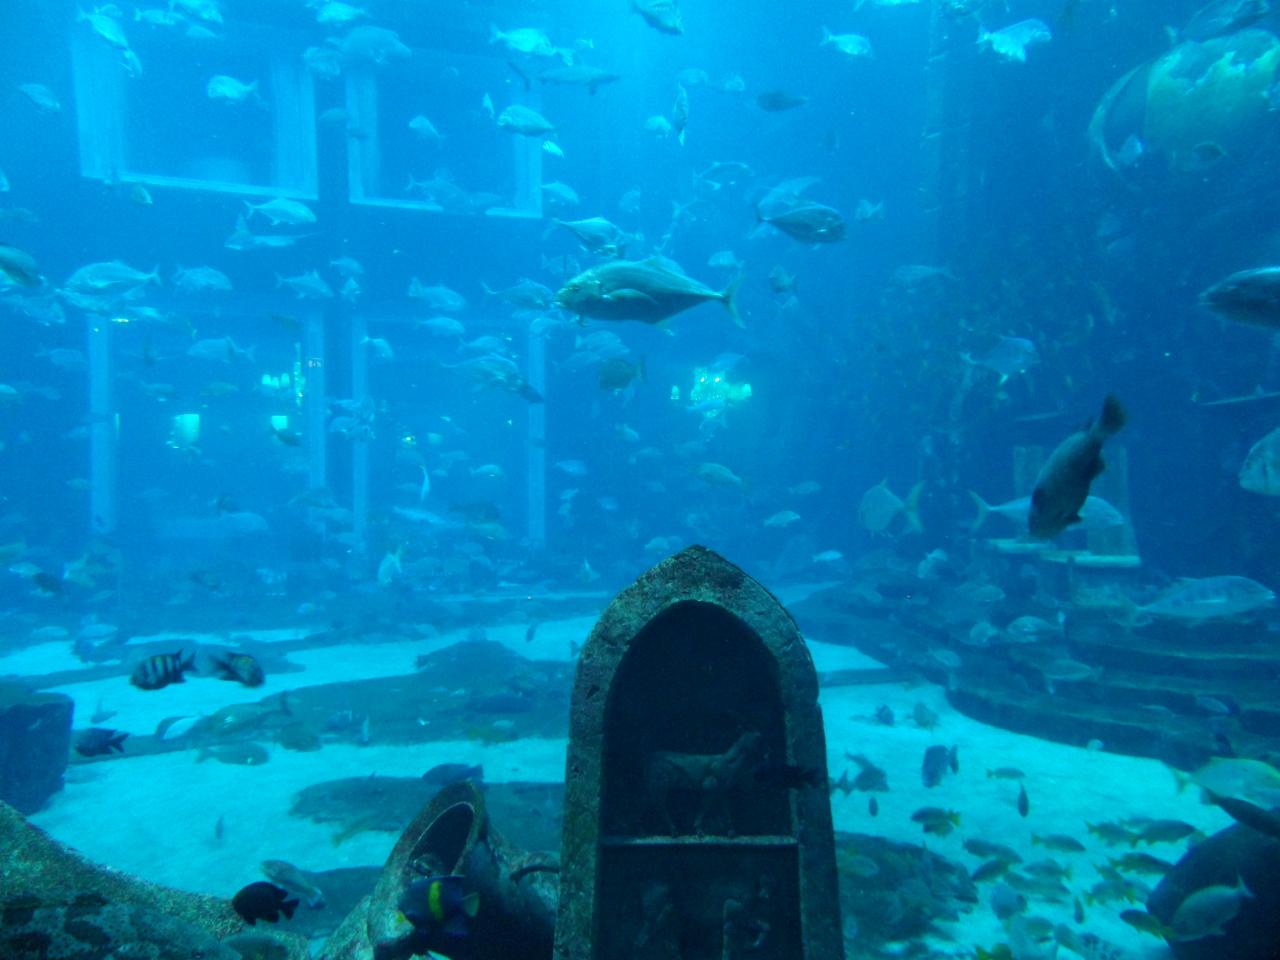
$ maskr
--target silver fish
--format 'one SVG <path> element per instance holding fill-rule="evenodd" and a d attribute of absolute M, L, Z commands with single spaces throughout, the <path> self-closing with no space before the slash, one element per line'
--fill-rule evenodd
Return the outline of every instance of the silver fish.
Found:
<path fill-rule="evenodd" d="M 718 292 L 687 276 L 676 263 L 655 255 L 643 261 L 616 260 L 593 267 L 566 282 L 556 296 L 556 303 L 568 312 L 604 320 L 634 320 L 656 324 L 701 303 L 716 300 L 723 304 L 737 324 L 741 326 L 734 299 L 739 280 L 735 280 L 724 290 Z"/>

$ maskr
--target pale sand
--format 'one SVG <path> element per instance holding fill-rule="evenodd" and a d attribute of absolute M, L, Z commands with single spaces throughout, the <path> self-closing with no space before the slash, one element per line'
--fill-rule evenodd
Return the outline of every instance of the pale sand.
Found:
<path fill-rule="evenodd" d="M 891 792 L 878 794 L 879 817 L 868 816 L 866 793 L 831 796 L 836 829 L 872 833 L 901 842 L 920 843 L 972 869 L 980 862 L 961 850 L 965 837 L 976 836 L 1010 844 L 1029 861 L 1051 855 L 1075 868 L 1068 886 L 1081 895 L 1097 878 L 1090 864 L 1125 850 L 1109 850 L 1085 832 L 1085 823 L 1139 815 L 1182 819 L 1210 833 L 1231 822 L 1219 809 L 1201 804 L 1192 790 L 1178 795 L 1172 775 L 1158 762 L 1066 746 L 982 725 L 951 710 L 940 687 L 889 685 L 828 688 L 822 694 L 830 775 L 857 771 L 844 752 L 863 753 L 886 770 Z M 227 896 L 254 878 L 262 858 L 286 859 L 312 870 L 382 863 L 396 838 L 388 833 L 362 832 L 336 848 L 330 841 L 335 829 L 290 817 L 292 795 L 309 783 L 351 776 L 414 776 L 440 762 L 482 763 L 487 781 L 563 779 L 564 740 L 525 740 L 488 746 L 468 741 L 405 747 L 379 746 L 375 741 L 366 747 L 338 744 L 313 753 L 295 753 L 272 746 L 270 763 L 251 768 L 211 762 L 197 764 L 191 751 L 119 760 L 73 769 L 66 788 L 32 821 L 101 863 L 177 887 Z M 415 656 L 460 640 L 460 633 L 419 641 L 316 649 L 292 656 L 305 671 L 269 677 L 265 687 L 250 692 L 229 683 L 200 680 L 154 692 L 136 691 L 122 679 L 63 687 L 77 699 L 81 716 L 102 696 L 108 707 L 121 711 L 109 725 L 147 731 L 162 717 L 195 712 L 310 684 L 403 674 L 411 670 Z M 524 624 L 493 627 L 486 635 L 530 657 L 565 660 L 570 642 L 584 641 L 592 619 L 542 625 L 532 644 L 524 644 Z M 1117 916 L 1127 905 L 1088 907 L 1084 929 L 1124 948 L 1130 958 L 1167 958 L 1168 948 L 1126 926 Z M 989 946 L 1005 937 L 986 902 L 991 884 L 982 884 L 980 904 L 957 924 L 944 925 L 955 939 L 951 949 L 978 944 Z M 961 771 L 930 791 L 923 788 L 919 774 L 923 751 L 931 744 L 958 745 Z M 925 835 L 909 815 L 926 804 L 960 810 L 963 827 L 945 839 Z M 819 671 L 877 665 L 850 648 L 810 642 Z M 986 777 L 986 768 L 1012 765 L 1025 771 L 1032 812 L 1024 821 L 1016 812 L 1017 783 Z M 1057 854 L 1031 845 L 1031 833 L 1068 833 L 1086 844 L 1087 854 Z M 933 732 L 918 729 L 909 719 L 915 702 L 924 702 L 943 718 Z M 1032 904 L 1032 913 L 1071 923 L 1072 905 Z M 870 720 L 881 703 L 891 706 L 899 720 L 892 728 Z M 1152 847 L 1153 854 L 1176 861 L 1184 847 L 1170 844 Z M 225 835 L 215 842 L 214 823 L 224 819 Z"/>

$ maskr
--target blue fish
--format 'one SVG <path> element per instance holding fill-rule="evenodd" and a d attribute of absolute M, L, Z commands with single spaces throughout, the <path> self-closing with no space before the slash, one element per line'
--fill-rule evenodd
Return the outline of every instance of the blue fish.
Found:
<path fill-rule="evenodd" d="M 462 937 L 468 933 L 468 921 L 477 915 L 480 895 L 476 892 L 464 893 L 466 878 L 459 875 L 442 875 L 419 879 L 413 882 L 401 897 L 398 906 L 401 913 L 419 931 L 425 934 L 441 932 L 453 937 Z"/>

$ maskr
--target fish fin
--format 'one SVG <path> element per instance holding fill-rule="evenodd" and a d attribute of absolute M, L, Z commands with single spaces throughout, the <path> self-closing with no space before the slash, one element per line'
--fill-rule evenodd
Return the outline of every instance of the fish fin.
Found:
<path fill-rule="evenodd" d="M 1108 394 L 1105 398 L 1100 416 L 1097 425 L 1097 429 L 1104 438 L 1119 432 L 1125 425 L 1127 417 L 1124 408 L 1120 402 L 1114 395 Z"/>
<path fill-rule="evenodd" d="M 679 275 L 686 278 L 688 276 L 680 265 L 671 259 L 658 253 L 654 253 L 640 262 L 644 265 L 658 269 L 662 269 Z"/>
<path fill-rule="evenodd" d="M 904 504 L 904 514 L 910 531 L 920 533 L 924 530 L 919 515 L 919 501 L 925 485 L 924 481 L 920 480 L 912 488 Z"/>
<path fill-rule="evenodd" d="M 740 328 L 746 328 L 736 306 L 736 295 L 744 277 L 740 275 L 733 280 L 729 284 L 720 295 L 722 301 L 736 326 Z"/>
<path fill-rule="evenodd" d="M 461 909 L 466 916 L 474 918 L 477 914 L 479 909 L 480 897 L 479 893 L 473 891 L 462 898 L 461 903 Z"/>
<path fill-rule="evenodd" d="M 969 494 L 973 500 L 977 511 L 973 522 L 970 527 L 970 532 L 975 533 L 981 528 L 990 512 L 990 505 L 978 494 L 970 489 Z"/>
<path fill-rule="evenodd" d="M 281 901 L 280 908 L 287 918 L 291 919 L 300 901 L 296 899 Z"/>

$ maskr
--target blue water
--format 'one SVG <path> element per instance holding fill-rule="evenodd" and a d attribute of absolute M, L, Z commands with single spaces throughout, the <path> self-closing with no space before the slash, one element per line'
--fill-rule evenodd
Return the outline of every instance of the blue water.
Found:
<path fill-rule="evenodd" d="M 1056 35 L 1018 64 L 974 45 L 979 19 L 938 15 L 934 43 L 950 57 L 925 71 L 931 31 L 928 5 L 849 10 L 832 3 L 783 18 L 769 4 L 732 11 L 691 6 L 682 37 L 663 36 L 633 14 L 594 9 L 518 11 L 388 9 L 382 17 L 417 53 L 371 71 L 380 93 L 378 131 L 357 131 L 358 146 L 381 151 L 379 194 L 403 202 L 408 178 L 442 177 L 513 203 L 517 182 L 511 140 L 480 108 L 529 101 L 556 125 L 564 159 L 542 154 L 542 180 L 571 184 L 583 202 L 550 216 L 603 216 L 641 237 L 629 255 L 661 251 L 717 290 L 732 277 L 706 260 L 723 249 L 742 260 L 741 331 L 711 304 L 676 318 L 661 332 L 631 322 L 614 328 L 649 376 L 626 403 L 598 389 L 592 368 L 560 373 L 576 336 L 607 325 L 557 326 L 547 337 L 547 462 L 581 458 L 591 470 L 583 479 L 549 475 L 547 551 L 525 549 L 525 401 L 502 391 L 479 392 L 438 365 L 458 358 L 444 343 L 382 321 L 423 315 L 404 295 L 411 277 L 451 286 L 467 297 L 466 336 L 499 335 L 523 365 L 529 320 L 482 293 L 530 276 L 555 290 L 564 275 L 540 268 L 544 258 L 592 264 L 570 235 L 538 220 L 374 208 L 349 203 L 343 79 L 314 79 L 318 167 L 302 173 L 319 191 L 309 238 L 281 251 L 225 250 L 242 197 L 199 188 L 201 181 L 272 184 L 272 143 L 314 136 L 273 116 L 271 104 L 211 102 L 202 87 L 215 72 L 258 81 L 266 92 L 271 49 L 287 63 L 331 33 L 280 5 L 263 14 L 229 5 L 216 39 L 186 39 L 183 26 L 127 25 L 144 75 L 118 79 L 125 178 L 184 177 L 193 190 L 150 185 L 154 207 L 131 203 L 128 183 L 106 184 L 78 176 L 76 115 L 104 108 L 74 100 L 68 36 L 115 70 L 115 50 L 53 5 L 9 5 L 6 123 L 7 204 L 35 212 L 39 223 L 7 222 L 5 236 L 35 253 L 52 289 L 85 262 L 118 259 L 144 269 L 208 264 L 232 277 L 235 293 L 176 298 L 170 284 L 148 294 L 167 319 L 111 331 L 120 461 L 118 543 L 149 557 L 166 518 L 200 511 L 221 496 L 268 518 L 272 530 L 257 548 L 263 561 L 286 561 L 298 522 L 285 505 L 304 485 L 263 419 L 300 411 L 251 395 L 261 373 L 290 371 L 299 332 L 267 317 L 301 310 L 273 279 L 317 268 L 339 289 L 330 259 L 353 255 L 367 270 L 357 308 L 326 301 L 328 395 L 349 397 L 347 319 L 360 311 L 397 352 L 394 362 L 373 361 L 369 392 L 381 409 L 370 454 L 371 560 L 403 541 L 411 558 L 416 534 L 380 523 L 416 467 L 396 460 L 397 439 L 451 424 L 442 449 L 422 451 L 436 475 L 432 503 L 493 502 L 511 538 L 483 549 L 530 572 L 585 561 L 620 584 L 651 560 L 638 548 L 655 536 L 706 542 L 765 575 L 789 539 L 854 555 L 868 543 L 853 509 L 864 490 L 887 476 L 898 494 L 926 478 L 924 549 L 952 543 L 971 487 L 996 501 L 1013 497 L 1009 450 L 1016 444 L 1051 445 L 1094 413 L 1104 392 L 1118 392 L 1129 409 L 1134 526 L 1146 560 L 1173 573 L 1272 574 L 1266 550 L 1246 534 L 1265 505 L 1233 483 L 1233 465 L 1269 422 L 1266 404 L 1202 411 L 1191 401 L 1246 393 L 1274 376 L 1265 335 L 1221 326 L 1196 307 L 1194 293 L 1224 271 L 1265 260 L 1268 239 L 1260 212 L 1273 203 L 1262 160 L 1227 159 L 1207 173 L 1116 175 L 1103 168 L 1084 136 L 1092 109 L 1120 69 L 1160 54 L 1174 16 L 1081 1 L 1065 19 L 1057 4 L 1021 4 L 1008 16 L 1045 18 Z M 84 313 L 69 307 L 65 325 L 6 322 L 3 379 L 53 387 L 60 397 L 6 405 L 4 415 L 7 528 L 54 568 L 82 549 L 90 531 L 84 490 L 65 481 L 87 477 L 84 376 L 40 360 L 40 350 L 85 347 Z M 819 177 L 806 196 L 838 208 L 850 222 L 846 241 L 814 249 L 783 235 L 753 237 L 753 199 L 783 178 Z M 561 61 L 520 55 L 487 41 L 490 20 L 508 29 L 532 21 L 579 60 L 622 76 L 599 90 L 536 84 L 528 95 L 507 60 L 533 75 Z M 1004 334 L 1034 341 L 1044 362 L 999 391 L 984 372 L 956 404 L 965 353 Z M 686 401 L 696 371 L 724 351 L 744 355 L 732 375 L 753 393 L 712 431 Z M 694 68 L 686 146 L 644 130 L 645 119 L 671 111 L 680 71 Z M 232 336 L 258 359 L 227 368 L 181 356 L 191 338 Z M 202 413 L 200 456 L 185 458 L 164 446 L 171 415 Z M 889 282 L 898 265 L 944 266 L 955 278 L 905 296 Z M 921 139 L 928 125 L 941 129 L 943 204 L 923 210 L 933 173 Z M 822 26 L 869 36 L 876 56 L 854 60 L 820 43 Z M 748 163 L 752 178 L 716 191 L 696 179 L 714 160 Z M 341 504 L 349 496 L 348 443 L 331 438 L 327 484 Z M 742 490 L 711 489 L 690 474 L 703 461 L 723 463 L 745 481 Z M 39 115 L 14 86 L 44 82 L 64 101 L 61 114 Z M 810 98 L 800 109 L 766 114 L 753 96 L 779 88 Z M 798 277 L 793 310 L 765 282 L 779 264 Z M 407 127 L 417 113 L 430 117 L 444 139 L 423 143 Z M 476 484 L 467 466 L 500 463 L 507 479 Z M 449 470 L 432 466 L 432 454 L 463 449 L 472 459 Z M 763 531 L 763 517 L 796 507 L 801 523 Z M 570 524 L 554 512 L 564 487 L 579 487 Z M 852 222 L 860 199 L 883 204 L 883 219 Z M 800 504 L 785 488 L 806 479 L 824 488 Z M 671 204 L 697 201 L 690 218 L 672 226 Z M 943 111 L 927 116 L 928 84 L 934 84 Z M 204 397 L 209 380 L 230 384 L 224 396 Z M 630 190 L 640 191 L 632 213 L 617 206 Z M 715 88 L 736 74 L 745 93 Z M 618 436 L 621 423 L 640 434 L 636 444 Z M 159 398 L 139 387 L 168 384 Z"/>
<path fill-rule="evenodd" d="M 346 61 L 333 78 L 303 66 L 304 50 L 334 51 L 347 27 L 323 27 L 302 3 L 222 2 L 222 22 L 142 23 L 131 3 L 98 12 L 123 28 L 141 74 L 68 3 L 8 0 L 0 12 L 0 167 L 12 188 L 0 196 L 0 238 L 36 257 L 44 285 L 0 289 L 0 475 L 0 544 L 6 544 L 0 606 L 25 627 L 93 619 L 186 629 L 249 622 L 269 627 L 350 596 L 417 609 L 436 596 L 520 589 L 613 591 L 685 544 L 705 543 L 771 586 L 838 579 L 882 547 L 912 567 L 933 549 L 970 556 L 971 489 L 995 504 L 1029 492 L 1013 471 L 1016 450 L 1050 450 L 1117 394 L 1129 423 L 1108 448 L 1128 462 L 1122 501 L 1150 584 L 1226 573 L 1280 585 L 1272 501 L 1241 489 L 1236 476 L 1248 448 L 1276 425 L 1276 400 L 1207 407 L 1203 403 L 1280 387 L 1272 335 L 1216 319 L 1196 303 L 1199 291 L 1230 272 L 1274 261 L 1278 207 L 1268 80 L 1227 123 L 1202 104 L 1185 120 L 1201 160 L 1160 147 L 1158 109 L 1124 102 L 1106 136 L 1113 152 L 1134 134 L 1143 154 L 1121 170 L 1108 169 L 1086 133 L 1100 98 L 1124 72 L 1160 57 L 1199 4 L 1045 0 L 904 6 L 686 2 L 681 36 L 662 35 L 622 3 L 365 3 L 413 54 L 377 63 Z M 529 277 L 554 291 L 572 274 L 603 262 L 551 221 L 599 216 L 631 233 L 628 258 L 660 253 L 718 292 L 739 273 L 707 262 L 725 249 L 741 260 L 740 327 L 714 302 L 680 313 L 660 327 L 517 309 L 488 293 Z M 463 341 L 495 336 L 523 376 L 545 384 L 540 405 L 498 386 L 479 387 L 451 366 L 481 355 L 414 325 L 436 312 L 405 296 L 413 277 L 463 294 Z M 804 196 L 841 211 L 848 230 L 842 242 L 811 245 L 758 224 L 755 204 L 784 179 L 814 177 Z M 68 301 L 64 284 L 83 265 L 119 259 L 164 281 L 96 313 Z M 273 228 L 254 215 L 253 233 L 302 237 L 283 249 L 233 250 L 223 244 L 247 209 L 279 195 L 305 202 L 316 222 Z M 646 378 L 617 393 L 600 388 L 597 362 L 573 361 L 577 338 L 615 332 Z M 899 498 L 921 481 L 921 533 L 897 519 L 878 537 L 859 518 L 862 495 L 884 479 Z M 561 157 L 499 127 L 484 104 L 526 104 L 552 121 Z M 339 256 L 362 264 L 358 297 L 301 301 L 276 280 L 316 270 L 337 293 Z M 1054 36 L 1013 63 L 977 43 L 980 33 L 1035 16 Z M 1030 339 L 1041 361 L 1005 381 L 966 362 L 1004 336 Z M 404 187 L 412 176 L 491 196 L 471 210 L 430 210 Z M 571 59 L 620 75 L 596 91 L 523 80 Z M 724 377 L 740 391 L 724 408 L 698 408 L 694 383 L 723 354 L 741 355 Z M 490 42 L 490 28 L 539 27 L 563 55 L 530 56 Z M 185 294 L 173 286 L 174 270 L 201 264 L 226 273 L 234 291 Z M 204 88 L 215 74 L 258 82 L 262 100 L 215 102 Z M 646 119 L 670 114 L 682 85 L 689 103 L 685 143 L 646 129 Z M 194 341 L 227 337 L 254 354 L 225 364 L 186 355 Z M 89 372 L 80 361 L 93 338 L 111 357 L 99 382 L 107 398 L 91 416 Z M 366 442 L 331 429 L 348 399 L 373 412 Z M 822 40 L 822 28 L 869 37 L 875 57 L 850 58 Z M 531 407 L 545 412 L 545 476 L 531 475 Z M 261 379 L 324 369 L 324 397 L 312 378 L 268 396 Z M 537 201 L 540 182 L 569 184 L 582 201 L 568 208 Z M 716 186 L 700 174 L 730 160 L 751 168 L 740 182 Z M 793 110 L 766 112 L 755 98 L 777 89 L 808 99 Z M 106 523 L 91 516 L 91 486 L 114 476 Z M 352 124 L 359 89 L 377 89 L 377 121 Z M 46 85 L 62 110 L 41 113 L 18 86 Z M 391 345 L 391 360 L 353 342 L 353 323 Z M 28 309 L 42 296 L 61 307 L 60 322 L 34 320 Z M 199 414 L 199 438 L 180 440 L 174 418 Z M 910 264 L 937 268 L 934 277 L 908 284 L 896 272 Z M 727 468 L 735 482 L 712 484 L 698 474 L 705 463 Z M 408 126 L 421 113 L 442 136 L 423 140 Z M 793 292 L 770 289 L 776 267 L 796 275 Z M 764 520 L 789 509 L 800 519 L 769 527 Z M 96 137 L 119 145 L 95 161 Z M 861 200 L 883 212 L 856 219 Z M 582 476 L 554 466 L 581 460 Z"/>

